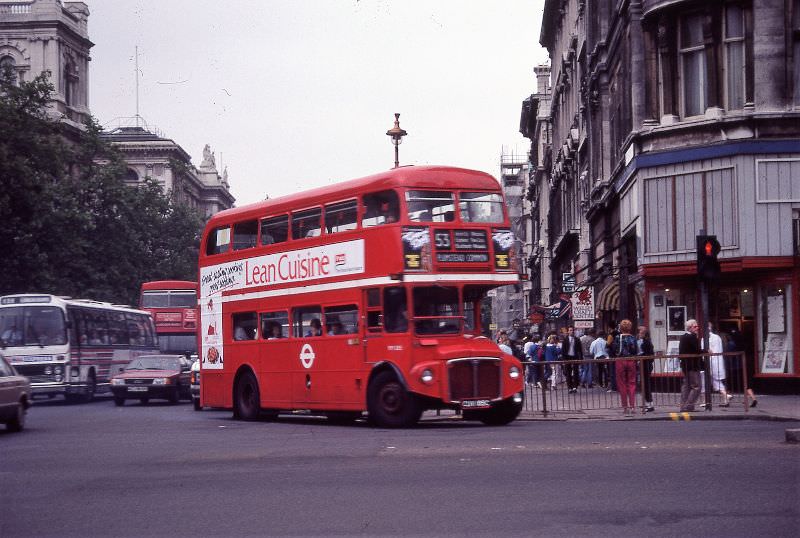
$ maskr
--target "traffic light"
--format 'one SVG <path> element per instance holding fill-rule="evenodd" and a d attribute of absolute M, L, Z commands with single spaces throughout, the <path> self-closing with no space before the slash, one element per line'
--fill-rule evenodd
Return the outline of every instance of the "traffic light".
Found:
<path fill-rule="evenodd" d="M 697 235 L 697 271 L 698 277 L 704 280 L 709 281 L 719 278 L 720 274 L 720 265 L 717 257 L 720 250 L 720 245 L 715 235 Z"/>

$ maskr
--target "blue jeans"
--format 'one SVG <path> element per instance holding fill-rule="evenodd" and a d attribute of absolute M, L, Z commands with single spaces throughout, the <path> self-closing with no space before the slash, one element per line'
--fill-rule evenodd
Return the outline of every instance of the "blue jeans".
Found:
<path fill-rule="evenodd" d="M 593 383 L 593 372 L 594 364 L 591 362 L 587 362 L 580 365 L 580 383 L 587 386 L 587 387 Z M 589 356 L 584 356 L 584 360 L 589 360 L 593 357 Z"/>

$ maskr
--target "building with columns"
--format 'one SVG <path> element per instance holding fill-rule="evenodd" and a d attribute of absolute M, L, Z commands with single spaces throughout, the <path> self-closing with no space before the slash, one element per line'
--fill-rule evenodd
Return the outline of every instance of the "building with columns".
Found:
<path fill-rule="evenodd" d="M 598 329 L 628 317 L 649 327 L 657 351 L 674 352 L 685 319 L 703 317 L 696 268 L 698 234 L 715 235 L 721 244 L 721 275 L 710 287 L 709 317 L 727 340 L 745 353 L 757 387 L 798 387 L 800 379 L 800 0 L 545 0 L 540 42 L 550 52 L 552 89 L 549 115 L 536 121 L 552 127 L 552 139 L 545 162 L 551 191 L 537 196 L 549 196 L 549 267 L 555 286 L 562 271 L 571 266 L 578 283 L 595 288 Z M 538 146 L 537 127 L 529 121 L 524 133 Z"/>
<path fill-rule="evenodd" d="M 88 27 L 89 9 L 85 2 L 54 0 L 0 0 L 0 67 L 12 68 L 19 81 L 30 81 L 41 73 L 48 73 L 55 90 L 49 113 L 75 130 L 83 129 L 84 122 L 90 117 L 89 96 L 89 75 L 90 49 L 94 46 L 89 37 Z M 235 200 L 230 191 L 226 169 L 220 174 L 217 169 L 213 154 L 207 144 L 203 153 L 203 160 L 199 167 L 192 165 L 190 155 L 174 141 L 138 127 L 121 127 L 102 134 L 102 138 L 120 149 L 128 165 L 127 183 L 134 184 L 149 176 L 156 179 L 174 199 L 196 208 L 206 217 L 233 206 Z"/>

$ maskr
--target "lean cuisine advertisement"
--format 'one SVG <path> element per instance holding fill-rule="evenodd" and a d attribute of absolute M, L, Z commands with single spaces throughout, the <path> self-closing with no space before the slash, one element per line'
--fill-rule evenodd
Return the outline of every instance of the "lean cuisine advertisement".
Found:
<path fill-rule="evenodd" d="M 290 283 L 332 278 L 346 275 L 363 273 L 365 269 L 364 256 L 364 241 L 360 239 L 347 242 L 261 256 L 219 264 L 203 268 L 200 274 L 200 294 L 202 342 L 202 368 L 207 369 L 223 369 L 224 363 L 222 293 L 228 291 L 255 288 L 274 287 Z"/>

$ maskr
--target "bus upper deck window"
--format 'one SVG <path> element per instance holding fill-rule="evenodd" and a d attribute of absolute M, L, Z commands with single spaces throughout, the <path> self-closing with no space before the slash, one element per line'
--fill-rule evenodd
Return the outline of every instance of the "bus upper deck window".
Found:
<path fill-rule="evenodd" d="M 363 196 L 364 212 L 362 219 L 362 227 L 369 227 L 396 222 L 399 220 L 399 199 L 396 192 L 391 190 L 368 194 Z"/>
<path fill-rule="evenodd" d="M 292 218 L 292 239 L 300 239 L 308 237 L 316 237 L 320 235 L 321 231 L 321 208 L 319 207 L 293 213 Z"/>
<path fill-rule="evenodd" d="M 334 233 L 356 229 L 358 220 L 357 217 L 357 203 L 354 199 L 349 201 L 325 205 L 325 227 L 327 233 Z"/>
<path fill-rule="evenodd" d="M 455 207 L 453 193 L 445 191 L 428 191 L 415 190 L 406 192 L 406 198 L 408 209 L 408 219 L 415 222 L 451 222 L 455 219 L 454 215 Z"/>
<path fill-rule="evenodd" d="M 255 247 L 258 230 L 258 224 L 256 220 L 234 223 L 233 230 L 233 250 L 240 250 Z"/>
<path fill-rule="evenodd" d="M 459 196 L 459 209 L 460 217 L 463 222 L 486 223 L 502 223 L 504 220 L 503 207 L 503 200 L 501 195 L 497 193 L 463 192 Z"/>
<path fill-rule="evenodd" d="M 286 242 L 288 238 L 288 214 L 270 218 L 262 220 L 261 225 L 261 245 L 267 245 Z"/>
<path fill-rule="evenodd" d="M 207 238 L 206 253 L 208 255 L 217 254 L 227 252 L 230 247 L 230 228 L 227 226 L 213 229 Z"/>

